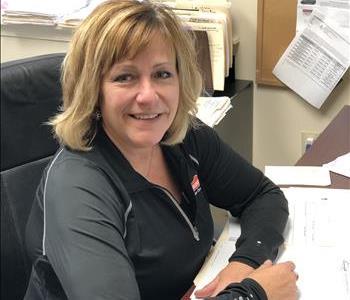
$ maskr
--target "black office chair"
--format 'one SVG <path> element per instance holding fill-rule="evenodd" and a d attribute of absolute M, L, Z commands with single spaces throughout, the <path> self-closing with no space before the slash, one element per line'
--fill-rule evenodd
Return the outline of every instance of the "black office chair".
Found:
<path fill-rule="evenodd" d="M 58 111 L 61 101 L 60 69 L 64 53 L 46 55 L 3 63 L 1 65 L 1 299 L 12 300 L 23 299 L 31 271 L 31 264 L 26 253 L 25 242 L 25 228 L 36 190 L 43 170 L 58 147 L 58 145 L 52 136 L 50 128 L 44 123 Z"/>

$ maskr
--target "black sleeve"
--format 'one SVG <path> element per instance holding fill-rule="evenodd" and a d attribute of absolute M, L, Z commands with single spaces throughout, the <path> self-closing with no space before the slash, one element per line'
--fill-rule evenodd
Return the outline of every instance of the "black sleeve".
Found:
<path fill-rule="evenodd" d="M 233 283 L 228 286 L 215 297 L 204 298 L 207 300 L 235 300 L 239 299 L 252 300 L 268 300 L 267 296 L 263 288 L 254 280 L 250 278 L 246 278 L 240 283 Z"/>
<path fill-rule="evenodd" d="M 118 192 L 104 173 L 87 162 L 83 163 L 78 160 L 72 160 L 68 162 L 64 161 L 55 166 L 48 175 L 44 207 L 46 228 L 45 247 L 47 257 L 62 285 L 68 299 L 99 299 L 104 300 L 127 299 L 140 300 L 139 291 L 132 263 L 128 256 L 123 238 L 124 230 L 124 216 L 125 210 L 118 198 Z"/>
<path fill-rule="evenodd" d="M 240 218 L 241 230 L 241 235 L 236 244 L 236 251 L 230 259 L 243 262 L 254 267 L 258 267 L 267 259 L 273 260 L 277 254 L 278 248 L 283 241 L 283 232 L 288 216 L 288 204 L 281 190 L 275 185 L 259 170 L 250 164 L 220 139 L 212 128 L 202 125 L 193 131 L 189 142 L 199 162 L 199 176 L 210 203 L 216 206 L 230 211 L 233 216 Z"/>

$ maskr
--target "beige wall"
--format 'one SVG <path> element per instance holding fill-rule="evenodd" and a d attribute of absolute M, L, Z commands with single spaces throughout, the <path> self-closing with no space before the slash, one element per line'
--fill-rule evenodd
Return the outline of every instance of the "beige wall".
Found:
<path fill-rule="evenodd" d="M 320 110 L 315 109 L 294 93 L 288 89 L 284 88 L 259 87 L 254 84 L 254 127 L 253 164 L 261 169 L 266 165 L 293 165 L 301 155 L 301 131 L 316 132 L 321 132 L 344 105 L 350 104 L 350 74 L 348 71 L 341 84 L 333 93 Z M 236 78 L 241 79 L 247 79 L 255 81 L 256 35 L 257 17 L 257 0 L 233 0 L 232 5 L 232 11 L 234 18 L 234 30 L 240 41 L 236 58 Z M 22 33 L 27 39 L 1 36 L 1 60 L 5 61 L 18 58 L 48 53 L 65 51 L 67 47 L 66 39 L 70 32 L 58 31 L 52 34 L 51 30 L 26 27 Z M 11 33 L 19 34 L 18 28 Z M 5 29 L 1 35 L 7 34 Z M 38 34 L 32 34 L 41 30 Z"/>

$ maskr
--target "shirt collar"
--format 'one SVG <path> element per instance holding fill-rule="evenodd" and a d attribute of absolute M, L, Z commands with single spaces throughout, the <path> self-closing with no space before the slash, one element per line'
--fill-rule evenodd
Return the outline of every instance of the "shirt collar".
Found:
<path fill-rule="evenodd" d="M 94 147 L 98 148 L 109 164 L 114 172 L 119 176 L 129 193 L 138 192 L 143 190 L 150 189 L 153 185 L 145 178 L 134 169 L 119 149 L 118 149 L 105 132 L 101 125 L 98 129 L 94 142 Z M 184 176 L 183 171 L 185 163 L 184 154 L 179 144 L 172 146 L 160 145 L 165 156 L 166 161 L 170 168 L 171 172 L 175 172 L 175 178 L 180 178 L 186 180 Z"/>

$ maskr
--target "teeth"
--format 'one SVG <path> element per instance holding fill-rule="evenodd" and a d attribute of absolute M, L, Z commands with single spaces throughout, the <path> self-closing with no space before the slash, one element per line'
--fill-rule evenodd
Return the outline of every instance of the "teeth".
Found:
<path fill-rule="evenodd" d="M 146 115 L 132 115 L 137 119 L 144 120 L 149 119 L 153 119 L 157 117 L 159 115 L 157 114 L 146 114 L 148 115 L 144 114 Z"/>

